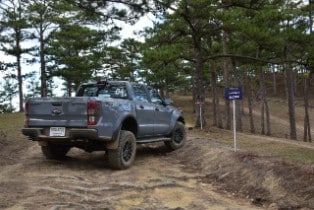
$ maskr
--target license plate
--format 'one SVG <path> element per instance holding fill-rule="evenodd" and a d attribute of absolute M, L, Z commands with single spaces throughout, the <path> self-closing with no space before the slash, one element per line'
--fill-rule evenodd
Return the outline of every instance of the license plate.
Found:
<path fill-rule="evenodd" d="M 65 136 L 65 127 L 50 127 L 50 131 L 49 135 L 52 136 Z"/>

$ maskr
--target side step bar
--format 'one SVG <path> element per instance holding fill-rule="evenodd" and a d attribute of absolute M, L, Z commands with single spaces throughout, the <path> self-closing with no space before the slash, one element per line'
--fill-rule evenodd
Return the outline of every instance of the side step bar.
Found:
<path fill-rule="evenodd" d="M 137 139 L 136 143 L 141 144 L 147 143 L 151 143 L 165 141 L 169 141 L 172 139 L 170 138 L 162 137 L 164 138 L 145 138 Z"/>

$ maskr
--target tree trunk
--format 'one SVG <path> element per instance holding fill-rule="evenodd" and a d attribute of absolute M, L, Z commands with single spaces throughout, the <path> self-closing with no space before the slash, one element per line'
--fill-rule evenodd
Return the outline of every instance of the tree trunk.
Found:
<path fill-rule="evenodd" d="M 196 103 L 196 94 L 195 81 L 194 83 L 195 79 L 193 74 L 192 79 L 192 89 L 193 103 L 193 113 L 196 114 L 196 108 L 197 110 Z"/>
<path fill-rule="evenodd" d="M 217 83 L 216 85 L 217 76 L 215 70 L 215 68 L 213 62 L 210 62 L 210 68 L 209 66 L 211 77 L 211 84 L 212 102 L 212 107 L 213 115 L 212 120 L 213 126 L 218 126 L 218 119 L 217 112 L 218 114 L 217 107 L 220 105 L 218 104 L 217 103 Z"/>
<path fill-rule="evenodd" d="M 24 105 L 23 107 L 24 102 L 23 97 L 23 82 L 22 73 L 21 60 L 22 52 L 20 42 L 20 37 L 22 37 L 21 33 L 21 29 L 16 29 L 15 33 L 16 37 L 15 36 L 16 44 L 17 52 L 16 54 L 17 70 L 18 90 L 19 88 L 19 112 L 23 112 L 24 110 Z"/>
<path fill-rule="evenodd" d="M 264 135 L 266 134 L 265 123 L 265 109 L 266 111 L 265 102 L 265 87 L 264 74 L 262 68 L 263 67 L 259 67 L 259 80 L 260 92 L 261 108 L 261 134 Z"/>
<path fill-rule="evenodd" d="M 309 117 L 309 94 L 310 80 L 310 76 L 304 76 L 304 80 L 303 78 L 304 84 L 303 83 L 304 89 L 304 109 L 305 113 L 304 120 L 304 132 L 303 141 L 307 141 L 312 142 L 311 135 L 311 129 Z"/>
<path fill-rule="evenodd" d="M 265 116 L 264 112 L 265 110 L 264 105 L 266 104 L 262 103 L 261 110 L 261 134 L 264 135 L 265 135 Z"/>
<path fill-rule="evenodd" d="M 67 96 L 71 97 L 72 91 L 72 84 L 71 80 L 67 80 L 66 82 L 67 90 Z"/>
<path fill-rule="evenodd" d="M 23 96 L 23 81 L 22 77 L 21 60 L 21 54 L 18 54 L 17 57 L 17 77 L 18 81 L 19 97 L 19 112 L 23 112 L 24 110 L 24 108 L 23 103 L 24 105 Z M 17 45 L 20 50 L 19 46 L 19 42 L 18 45 Z"/>
<path fill-rule="evenodd" d="M 264 102 L 263 102 L 265 106 L 266 120 L 266 129 L 267 127 L 266 134 L 267 136 L 271 136 L 271 130 L 270 115 L 269 110 L 268 101 L 265 95 L 264 97 Z"/>
<path fill-rule="evenodd" d="M 211 80 L 212 101 L 213 119 L 213 126 L 216 126 L 220 128 L 223 128 L 221 116 L 220 111 L 219 99 L 219 95 L 217 85 L 217 75 L 215 66 L 213 62 L 210 62 Z"/>
<path fill-rule="evenodd" d="M 266 96 L 265 77 L 264 73 L 263 68 L 262 66 L 259 66 L 259 78 L 260 92 L 261 96 L 260 97 L 262 103 L 261 110 L 261 134 L 264 135 L 271 135 L 271 132 L 270 117 L 268 103 Z M 256 58 L 259 58 L 260 51 L 261 50 L 257 49 L 256 54 Z M 266 131 L 265 128 L 265 124 L 266 126 Z M 266 117 L 266 122 L 265 120 Z"/>
<path fill-rule="evenodd" d="M 223 62 L 224 80 L 224 86 L 227 87 L 230 85 L 229 78 L 229 70 L 230 62 L 226 57 Z M 231 117 L 230 106 L 230 102 L 229 100 L 225 100 L 225 113 L 226 123 L 225 128 L 229 130 L 231 130 Z M 227 41 L 228 37 L 225 31 L 223 31 L 222 38 L 223 54 L 227 55 L 229 52 L 227 44 Z"/>
<path fill-rule="evenodd" d="M 247 93 L 248 104 L 249 114 L 250 128 L 250 132 L 254 134 L 256 132 L 255 129 L 254 121 L 253 108 L 253 103 L 252 90 L 249 75 L 247 78 L 247 89 L 246 87 Z"/>
<path fill-rule="evenodd" d="M 236 102 L 236 127 L 237 131 L 243 132 L 242 117 L 242 102 L 238 100 Z M 232 66 L 234 78 L 234 86 L 238 86 L 237 87 L 241 86 L 240 80 L 241 75 L 239 74 L 239 70 L 237 68 L 237 64 L 235 59 L 232 59 Z"/>
<path fill-rule="evenodd" d="M 305 110 L 304 129 L 304 136 L 303 140 L 305 141 L 308 139 L 309 142 L 312 142 L 311 135 L 311 127 L 310 123 L 308 107 L 309 107 L 309 93 L 310 83 L 312 75 L 313 69 L 309 68 L 309 75 L 304 78 L 304 106 Z M 310 9 L 309 14 L 309 18 L 310 22 L 309 26 L 310 31 L 310 35 L 312 35 L 313 29 L 312 30 L 313 22 L 312 16 L 312 12 Z M 306 135 L 307 133 L 308 135 L 308 136 Z M 311 5 L 311 0 L 310 3 Z"/>
<path fill-rule="evenodd" d="M 274 68 L 272 68 L 273 70 L 272 72 L 273 76 L 273 92 L 274 96 L 277 96 L 277 77 L 276 79 L 277 73 L 274 71 Z"/>
<path fill-rule="evenodd" d="M 286 81 L 287 89 L 286 87 L 287 92 L 288 108 L 289 117 L 290 129 L 290 139 L 295 140 L 297 140 L 296 121 L 295 118 L 295 114 L 294 95 L 294 90 L 292 78 L 292 69 L 290 65 L 288 63 L 285 67 L 286 75 Z"/>
<path fill-rule="evenodd" d="M 218 104 L 217 108 L 217 112 L 218 124 L 218 128 L 223 128 L 222 115 L 221 116 L 220 102 L 220 98 L 218 93 L 217 96 L 218 94 L 217 99 L 217 104 Z"/>
<path fill-rule="evenodd" d="M 236 126 L 237 131 L 243 132 L 242 114 L 242 101 L 238 100 L 236 100 Z"/>
<path fill-rule="evenodd" d="M 196 119 L 195 126 L 198 127 L 202 127 L 206 126 L 205 113 L 205 90 L 203 78 L 203 59 L 201 43 L 201 38 L 195 38 L 194 45 L 195 57 L 196 61 L 195 72 L 195 82 L 196 96 L 196 100 L 199 106 L 196 110 L 197 116 L 196 114 Z"/>
<path fill-rule="evenodd" d="M 45 61 L 44 42 L 44 33 L 42 23 L 40 26 L 39 40 L 40 48 L 40 66 L 41 84 L 41 95 L 42 97 L 46 97 L 47 95 L 47 81 L 46 70 Z"/>

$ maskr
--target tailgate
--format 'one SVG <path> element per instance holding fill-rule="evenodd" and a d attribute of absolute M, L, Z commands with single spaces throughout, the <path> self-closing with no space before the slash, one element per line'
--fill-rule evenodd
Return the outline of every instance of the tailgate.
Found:
<path fill-rule="evenodd" d="M 33 127 L 47 127 L 51 126 L 74 127 L 87 127 L 87 104 L 88 98 L 82 97 L 71 97 L 67 98 L 39 98 L 31 99 L 27 102 L 28 110 L 28 126 Z"/>

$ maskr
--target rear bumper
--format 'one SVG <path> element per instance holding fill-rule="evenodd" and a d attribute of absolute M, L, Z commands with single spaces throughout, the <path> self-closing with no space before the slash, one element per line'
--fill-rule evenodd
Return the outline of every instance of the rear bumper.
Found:
<path fill-rule="evenodd" d="M 23 128 L 22 131 L 23 135 L 28 136 L 31 140 L 36 141 L 49 141 L 53 140 L 60 141 L 71 141 L 79 139 L 82 140 L 86 139 L 91 140 L 106 141 L 110 141 L 112 137 L 103 136 L 99 136 L 97 130 L 95 129 L 75 128 L 67 128 L 66 131 L 66 135 L 61 137 L 59 136 L 49 136 L 49 128 Z"/>

